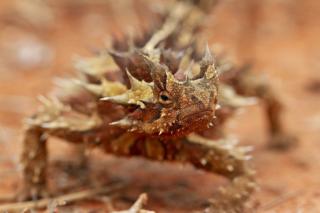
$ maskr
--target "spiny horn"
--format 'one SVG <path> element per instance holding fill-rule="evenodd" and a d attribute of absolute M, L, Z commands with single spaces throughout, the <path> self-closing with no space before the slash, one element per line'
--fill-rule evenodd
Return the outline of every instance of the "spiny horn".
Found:
<path fill-rule="evenodd" d="M 127 105 L 130 104 L 134 104 L 138 105 L 142 108 L 146 108 L 144 102 L 152 102 L 153 100 L 153 85 L 152 83 L 148 83 L 144 81 L 140 81 L 131 75 L 131 73 L 127 70 L 126 69 L 127 76 L 130 82 L 131 86 L 131 88 L 123 93 L 119 95 L 105 97 L 99 100 L 106 101 L 110 101 L 119 104 Z"/>
<path fill-rule="evenodd" d="M 200 73 L 202 77 L 203 78 L 207 80 L 217 80 L 218 75 L 214 65 L 214 59 L 208 46 L 208 43 L 206 46 L 205 54 L 200 63 Z"/>
<path fill-rule="evenodd" d="M 132 89 L 139 88 L 141 86 L 141 82 L 133 76 L 131 74 L 127 68 L 126 67 L 126 72 L 130 83 L 131 89 L 134 88 Z"/>
<path fill-rule="evenodd" d="M 130 119 L 126 117 L 120 120 L 109 123 L 109 125 L 121 127 L 129 127 L 133 125 L 134 125 L 135 122 Z"/>
<path fill-rule="evenodd" d="M 140 52 L 139 54 L 140 54 L 149 68 L 151 72 L 152 72 L 158 68 L 159 66 L 159 64 L 158 63 L 153 61 L 150 57 Z"/>
<path fill-rule="evenodd" d="M 165 70 L 165 66 L 163 66 L 157 62 L 156 62 L 151 59 L 146 55 L 142 53 L 141 54 L 151 74 L 152 81 L 154 82 L 155 88 L 160 88 L 158 89 L 163 90 L 165 89 L 166 75 Z"/>
<path fill-rule="evenodd" d="M 170 71 L 166 69 L 165 71 L 166 79 L 166 89 L 170 91 L 171 90 L 173 89 L 174 85 L 174 84 L 179 83 L 183 83 L 178 81 L 177 81 L 174 76 Z"/>
<path fill-rule="evenodd" d="M 129 61 L 128 55 L 125 54 L 112 49 L 110 49 L 109 48 L 108 53 L 113 59 L 117 65 L 121 68 L 123 68 L 123 66 L 128 66 L 126 65 L 130 62 Z"/>
<path fill-rule="evenodd" d="M 205 53 L 203 58 L 202 59 L 202 63 L 204 63 L 206 65 L 213 64 L 214 62 L 214 60 L 212 54 L 208 45 L 209 44 L 206 44 Z"/>
<path fill-rule="evenodd" d="M 127 94 L 126 93 L 122 93 L 124 94 L 109 97 L 105 97 L 100 99 L 102 101 L 109 101 L 120 104 L 128 104 L 129 98 Z"/>
<path fill-rule="evenodd" d="M 194 65 L 194 61 L 192 60 L 191 60 L 185 72 L 186 81 L 190 81 L 193 77 L 193 75 L 192 70 Z"/>

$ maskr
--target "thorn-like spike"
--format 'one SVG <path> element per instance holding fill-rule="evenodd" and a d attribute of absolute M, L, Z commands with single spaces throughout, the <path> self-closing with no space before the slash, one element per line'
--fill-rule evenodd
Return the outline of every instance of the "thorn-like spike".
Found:
<path fill-rule="evenodd" d="M 150 60 L 150 57 L 140 52 L 139 51 L 139 55 L 142 56 L 143 59 L 149 68 L 151 72 L 155 70 L 156 70 L 157 65 L 154 61 L 153 62 L 151 58 Z"/>
<path fill-rule="evenodd" d="M 48 129 L 64 128 L 67 128 L 69 125 L 65 122 L 50 122 L 48 123 L 43 123 L 42 122 L 41 127 Z"/>
<path fill-rule="evenodd" d="M 167 83 L 170 82 L 175 82 L 176 80 L 174 76 L 170 71 L 166 69 L 165 72 L 167 77 L 166 81 L 167 79 Z"/>
<path fill-rule="evenodd" d="M 78 79 L 74 79 L 73 81 L 75 84 L 80 86 L 92 93 L 98 96 L 102 95 L 102 89 L 100 85 L 90 84 L 82 81 Z"/>
<path fill-rule="evenodd" d="M 199 74 L 195 77 L 196 80 L 200 79 L 201 80 L 205 80 L 203 81 L 208 82 L 208 80 L 212 81 L 210 82 L 216 85 L 217 83 L 218 78 L 218 74 L 214 64 L 214 59 L 212 55 L 208 46 L 207 44 L 204 55 L 200 62 L 200 70 Z"/>
<path fill-rule="evenodd" d="M 119 52 L 112 48 L 108 48 L 110 49 L 107 49 L 107 53 L 113 57 L 123 57 L 120 52 Z"/>
<path fill-rule="evenodd" d="M 213 64 L 214 62 L 214 60 L 208 44 L 208 42 L 206 45 L 204 57 L 203 56 L 202 61 L 208 65 L 209 64 Z"/>
<path fill-rule="evenodd" d="M 162 129 L 160 129 L 159 134 L 159 135 L 163 134 L 164 130 Z"/>
<path fill-rule="evenodd" d="M 134 104 L 138 105 L 142 108 L 145 108 L 145 103 L 154 101 L 153 100 L 153 89 L 152 91 L 153 84 L 145 82 L 144 80 L 140 81 L 132 76 L 128 70 L 127 69 L 127 74 L 130 81 L 131 87 L 130 89 L 126 91 L 119 95 L 109 96 L 99 99 L 102 101 L 111 101 L 115 103 L 127 105 L 128 104 Z"/>
<path fill-rule="evenodd" d="M 192 69 L 194 65 L 194 60 L 191 60 L 187 68 L 185 73 L 186 77 L 186 81 L 191 81 L 189 80 L 193 78 L 193 76 Z"/>
<path fill-rule="evenodd" d="M 115 103 L 124 104 L 128 104 L 129 100 L 128 95 L 125 93 L 123 93 L 123 94 L 115 96 L 101 98 L 100 100 L 103 101 L 110 101 Z"/>
<path fill-rule="evenodd" d="M 140 88 L 138 87 L 140 86 L 142 82 L 139 81 L 139 80 L 132 76 L 128 69 L 126 67 L 126 72 L 129 79 L 130 84 L 132 89 Z"/>
<path fill-rule="evenodd" d="M 121 127 L 127 127 L 132 126 L 134 122 L 131 120 L 127 118 L 123 118 L 123 119 L 109 123 L 109 125 Z"/>
<path fill-rule="evenodd" d="M 110 56 L 111 56 L 113 60 L 121 70 L 123 70 L 128 66 L 131 64 L 129 52 L 119 52 L 116 50 L 112 49 L 108 49 L 107 51 Z"/>
<path fill-rule="evenodd" d="M 104 97 L 102 98 L 98 99 L 101 101 L 111 101 L 111 97 Z"/>
<path fill-rule="evenodd" d="M 146 107 L 145 103 L 144 103 L 141 101 L 137 101 L 136 104 L 139 105 L 141 109 L 145 109 Z"/>

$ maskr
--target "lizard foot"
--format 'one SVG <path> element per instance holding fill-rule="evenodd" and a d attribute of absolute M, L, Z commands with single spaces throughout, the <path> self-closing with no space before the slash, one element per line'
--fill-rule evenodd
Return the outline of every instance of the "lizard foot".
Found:
<path fill-rule="evenodd" d="M 285 134 L 274 134 L 271 138 L 268 144 L 268 148 L 275 150 L 277 150 L 282 151 L 287 150 L 293 147 L 297 144 L 297 138 L 296 138 L 293 136 Z"/>

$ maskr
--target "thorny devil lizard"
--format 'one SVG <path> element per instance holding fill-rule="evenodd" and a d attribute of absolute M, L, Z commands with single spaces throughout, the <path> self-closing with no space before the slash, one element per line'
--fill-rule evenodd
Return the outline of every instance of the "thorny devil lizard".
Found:
<path fill-rule="evenodd" d="M 225 65 L 221 57 L 213 57 L 208 47 L 203 51 L 198 49 L 199 39 L 197 35 L 200 24 L 215 1 L 203 1 L 177 1 L 165 15 L 161 24 L 156 30 L 151 30 L 143 36 L 129 41 L 114 40 L 111 48 L 91 58 L 87 58 L 77 63 L 76 68 L 80 71 L 79 78 L 63 81 L 62 95 L 58 98 L 41 98 L 43 104 L 39 111 L 27 120 L 22 159 L 24 180 L 22 198 L 27 199 L 40 198 L 46 194 L 47 140 L 48 136 L 55 136 L 75 144 L 84 144 L 90 147 L 98 147 L 108 153 L 120 156 L 140 156 L 151 160 L 164 161 L 175 161 L 191 164 L 197 168 L 224 176 L 230 180 L 229 186 L 221 190 L 211 202 L 211 206 L 205 209 L 206 212 L 243 212 L 245 203 L 255 189 L 254 173 L 248 164 L 247 148 L 237 147 L 223 135 L 222 126 L 225 120 L 238 108 L 253 103 L 253 97 L 261 98 L 264 102 L 269 125 L 272 145 L 286 144 L 291 138 L 283 132 L 279 117 L 281 105 L 272 91 L 261 79 L 253 75 L 245 68 L 236 68 Z"/>

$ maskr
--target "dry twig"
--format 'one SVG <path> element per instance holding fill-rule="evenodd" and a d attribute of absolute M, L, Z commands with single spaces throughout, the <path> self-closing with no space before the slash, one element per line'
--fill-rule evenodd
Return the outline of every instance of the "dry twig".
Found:
<path fill-rule="evenodd" d="M 59 206 L 69 204 L 69 203 L 82 200 L 101 194 L 111 193 L 124 187 L 124 183 L 118 183 L 120 184 L 115 184 L 101 188 L 84 190 L 82 191 L 68 194 L 53 198 L 48 198 L 35 201 L 20 202 L 7 204 L 0 205 L 0 212 L 13 211 L 19 211 L 28 209 L 39 208 L 46 208 L 49 204 L 53 202 L 57 204 Z"/>
<path fill-rule="evenodd" d="M 111 213 L 154 213 L 156 212 L 142 209 L 143 205 L 145 205 L 147 201 L 147 194 L 143 193 L 144 194 L 141 194 L 137 200 L 132 206 L 130 209 L 121 211 L 114 211 Z"/>

